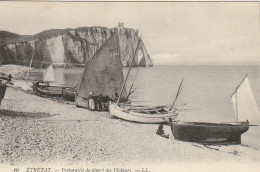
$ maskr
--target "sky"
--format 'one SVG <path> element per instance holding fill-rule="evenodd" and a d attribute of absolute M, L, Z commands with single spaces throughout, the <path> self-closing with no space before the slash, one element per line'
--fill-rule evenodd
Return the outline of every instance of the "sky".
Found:
<path fill-rule="evenodd" d="M 19 34 L 30 35 L 35 34 L 48 29 L 56 29 L 75 28 L 85 26 L 103 26 L 109 28 L 117 27 L 118 22 L 123 22 L 125 27 L 139 30 L 147 49 L 155 64 L 256 64 L 260 64 L 260 13 L 260 2 L 72 2 L 0 2 L 0 30 L 10 31 Z"/>

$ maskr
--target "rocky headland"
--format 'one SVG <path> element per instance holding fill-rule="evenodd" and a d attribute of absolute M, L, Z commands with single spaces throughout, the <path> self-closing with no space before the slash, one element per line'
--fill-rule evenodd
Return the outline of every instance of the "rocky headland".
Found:
<path fill-rule="evenodd" d="M 57 66 L 62 65 L 84 65 L 102 45 L 113 33 L 117 31 L 117 28 L 110 29 L 103 27 L 82 27 L 74 29 L 55 29 L 49 30 L 33 35 L 20 35 L 4 31 L 0 31 L 0 64 L 16 64 L 25 66 L 29 66 L 30 62 L 33 56 L 32 66 L 37 67 L 45 65 L 53 64 Z M 134 53 L 136 47 L 140 38 L 138 35 L 138 30 L 128 28 L 124 28 L 123 24 L 119 22 L 119 39 L 121 59 L 123 66 L 128 66 Z M 142 40 L 134 62 L 134 66 L 140 66 L 145 67 L 153 65 L 150 57 Z"/>

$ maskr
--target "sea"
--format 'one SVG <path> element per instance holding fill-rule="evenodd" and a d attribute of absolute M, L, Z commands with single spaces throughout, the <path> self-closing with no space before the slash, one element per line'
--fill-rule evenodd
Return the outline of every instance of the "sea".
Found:
<path fill-rule="evenodd" d="M 182 79 L 183 78 L 182 88 L 174 107 L 179 108 L 179 115 L 177 119 L 179 120 L 203 122 L 234 122 L 235 120 L 234 108 L 231 99 L 231 95 L 236 88 L 246 75 L 247 75 L 259 109 L 260 109 L 260 66 L 256 65 L 154 65 L 156 66 L 146 68 L 142 67 L 135 67 L 131 68 L 130 74 L 126 84 L 126 88 L 128 92 L 132 84 L 135 90 L 130 97 L 132 104 L 139 105 L 147 105 L 152 106 L 163 105 L 168 106 L 172 104 L 175 98 Z M 75 86 L 80 79 L 84 68 L 55 68 L 54 71 L 57 84 Z M 242 143 L 246 145 L 252 145 L 256 148 L 260 149 L 260 126 L 250 126 L 250 129 L 242 136 Z M 126 75 L 128 68 L 124 68 L 124 75 Z"/>

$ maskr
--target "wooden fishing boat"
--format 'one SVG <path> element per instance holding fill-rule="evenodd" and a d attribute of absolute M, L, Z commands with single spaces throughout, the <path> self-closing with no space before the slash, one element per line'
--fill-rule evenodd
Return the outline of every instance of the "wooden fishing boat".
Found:
<path fill-rule="evenodd" d="M 53 83 L 55 80 L 54 73 L 53 64 L 52 64 L 48 66 L 48 67 L 45 71 L 43 75 L 43 79 L 42 80 L 35 83 L 34 82 L 34 89 L 37 95 L 52 97 L 57 97 L 61 98 L 62 96 L 62 92 L 63 88 L 62 86 L 53 84 Z"/>
<path fill-rule="evenodd" d="M 249 122 L 247 121 L 242 122 L 224 123 L 217 123 L 197 122 L 176 121 L 172 123 L 171 128 L 175 139 L 178 140 L 182 141 L 195 142 L 205 144 L 240 144 L 241 142 L 241 135 L 249 129 Z"/>
<path fill-rule="evenodd" d="M 63 86 L 54 84 L 55 80 L 55 78 L 53 64 L 50 64 L 44 72 L 43 74 L 39 72 L 32 72 L 31 70 L 31 66 L 33 61 L 34 55 L 34 50 L 33 52 L 29 68 L 27 73 L 26 80 L 28 80 L 29 76 L 29 74 L 33 74 L 33 76 L 37 78 L 37 81 L 34 83 L 33 88 L 34 91 L 37 95 L 51 97 L 59 97 L 57 98 L 65 97 L 65 98 L 70 100 L 74 99 L 73 96 L 73 92 L 71 91 L 73 88 L 70 89 L 70 88 Z M 43 60 L 40 68 L 41 68 L 44 62 L 45 56 Z"/>
<path fill-rule="evenodd" d="M 199 143 L 208 144 L 241 144 L 241 135 L 249 129 L 249 124 L 257 124 L 257 120 L 259 123 L 259 113 L 257 105 L 247 77 L 247 75 L 238 86 L 231 96 L 234 108 L 237 121 L 228 123 L 219 123 L 197 122 L 173 121 L 170 120 L 171 129 L 175 139 L 183 141 L 195 142 Z"/>
<path fill-rule="evenodd" d="M 111 115 L 112 116 L 125 120 L 133 122 L 142 123 L 158 124 L 159 123 L 167 123 L 167 122 L 170 118 L 173 119 L 177 118 L 178 114 L 176 113 L 177 109 L 173 108 L 176 100 L 178 97 L 180 93 L 183 80 L 182 78 L 182 80 L 178 91 L 176 95 L 176 97 L 171 107 L 167 109 L 166 111 L 164 107 L 160 106 L 155 107 L 143 106 L 144 107 L 138 106 L 128 106 L 124 103 L 120 103 L 121 101 L 121 97 L 125 89 L 126 82 L 128 78 L 134 59 L 139 59 L 138 56 L 137 51 L 140 50 L 141 45 L 142 47 L 142 42 L 141 38 L 140 38 L 136 48 L 132 59 L 129 65 L 129 68 L 118 98 L 116 103 L 110 103 L 109 106 L 109 111 Z M 130 90 L 127 97 L 128 98 L 131 93 L 132 84 L 130 88 Z"/>
<path fill-rule="evenodd" d="M 108 111 L 108 102 L 116 99 L 117 95 L 119 94 L 123 84 L 124 80 L 122 65 L 120 54 L 119 39 L 118 31 L 114 32 L 108 39 L 97 51 L 86 64 L 80 80 L 77 85 L 76 92 L 77 92 L 75 100 L 75 104 L 77 107 L 81 107 L 92 110 L 101 111 Z M 126 99 L 127 96 L 125 88 L 122 92 L 122 99 Z"/>
<path fill-rule="evenodd" d="M 41 96 L 56 97 L 62 97 L 62 88 L 61 86 L 47 85 L 40 84 L 36 86 L 35 85 L 35 90 L 36 94 L 43 95 Z"/>
<path fill-rule="evenodd" d="M 115 117 L 129 121 L 133 122 L 142 123 L 148 123 L 152 124 L 159 123 L 166 123 L 169 119 L 170 118 L 174 119 L 179 115 L 174 111 L 167 111 L 162 107 L 147 107 L 137 108 L 133 106 L 127 107 L 128 106 L 122 107 L 121 107 L 115 103 L 110 103 L 109 108 L 110 114 Z"/>

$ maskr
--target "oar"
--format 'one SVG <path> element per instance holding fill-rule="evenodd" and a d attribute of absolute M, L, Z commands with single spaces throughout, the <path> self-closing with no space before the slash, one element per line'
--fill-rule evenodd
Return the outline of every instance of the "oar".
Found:
<path fill-rule="evenodd" d="M 26 84 L 29 76 L 29 75 L 32 64 L 33 59 L 34 55 L 34 46 L 33 49 L 31 60 L 29 66 L 29 67 L 26 78 Z"/>
<path fill-rule="evenodd" d="M 182 89 L 181 88 L 184 78 L 185 77 L 183 77 L 179 86 L 175 99 L 174 99 L 173 103 L 169 109 L 169 111 L 173 108 L 175 104 L 178 97 L 179 96 Z"/>

